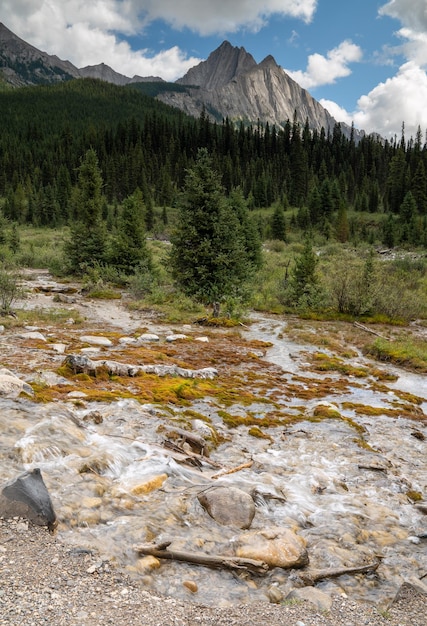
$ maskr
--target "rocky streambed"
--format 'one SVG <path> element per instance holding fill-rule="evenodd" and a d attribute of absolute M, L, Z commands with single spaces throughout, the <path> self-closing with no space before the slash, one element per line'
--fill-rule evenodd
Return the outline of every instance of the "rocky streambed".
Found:
<path fill-rule="evenodd" d="M 281 603 L 308 593 L 326 611 L 335 596 L 350 597 L 386 610 L 406 580 L 423 588 L 427 572 L 426 433 L 427 389 L 425 377 L 373 362 L 362 355 L 363 331 L 345 324 L 303 322 L 295 319 L 255 317 L 247 327 L 216 329 L 195 324 L 171 327 L 130 313 L 120 304 L 87 301 L 77 293 L 62 301 L 54 295 L 62 292 L 46 275 L 29 282 L 30 298 L 21 306 L 52 311 L 28 328 L 10 326 L 0 336 L 2 373 L 0 465 L 4 482 L 39 467 L 58 517 L 57 535 L 75 550 L 96 551 L 101 563 L 114 562 L 145 589 L 183 600 L 223 607 L 262 602 Z M 193 559 L 215 557 L 217 562 L 196 564 Z M 62 309 L 62 315 L 53 316 L 52 309 Z M 75 323 L 77 311 L 84 322 Z"/>

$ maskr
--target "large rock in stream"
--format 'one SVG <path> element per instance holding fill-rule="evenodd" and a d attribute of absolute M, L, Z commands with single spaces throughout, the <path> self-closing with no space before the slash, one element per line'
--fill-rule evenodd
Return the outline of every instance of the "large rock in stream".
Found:
<path fill-rule="evenodd" d="M 239 537 L 239 542 L 236 554 L 240 557 L 258 560 L 266 563 L 272 568 L 276 567 L 285 568 L 294 568 L 303 567 L 307 565 L 309 561 L 305 540 L 290 529 L 279 527 L 273 527 L 265 530 L 252 531 L 244 534 Z"/>
<path fill-rule="evenodd" d="M 245 529 L 249 528 L 255 514 L 255 504 L 252 497 L 245 492 L 235 487 L 218 486 L 206 490 L 198 495 L 198 499 L 200 503 L 214 520 L 222 525 Z"/>
<path fill-rule="evenodd" d="M 8 482 L 1 488 L 0 495 L 0 516 L 5 517 L 13 517 L 18 516 L 28 519 L 35 524 L 41 526 L 47 526 L 50 532 L 54 531 L 57 525 L 56 515 L 52 503 L 51 499 L 41 474 L 40 469 L 36 468 L 22 474 Z"/>

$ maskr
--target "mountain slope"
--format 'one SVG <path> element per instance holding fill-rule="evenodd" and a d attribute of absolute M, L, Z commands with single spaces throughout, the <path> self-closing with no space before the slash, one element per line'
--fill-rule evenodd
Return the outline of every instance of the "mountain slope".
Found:
<path fill-rule="evenodd" d="M 79 71 L 74 65 L 67 61 L 63 61 L 57 57 L 45 53 L 30 45 L 10 31 L 4 24 L 0 23 L 0 70 L 5 82 L 17 87 L 21 86 L 48 83 L 55 83 L 79 77 Z"/>
<path fill-rule="evenodd" d="M 308 119 L 309 128 L 319 131 L 323 128 L 331 133 L 336 122 L 325 108 L 286 74 L 271 55 L 258 64 L 244 48 L 234 47 L 226 40 L 202 62 L 191 69 L 173 85 L 157 77 L 129 77 L 122 75 L 103 63 L 79 69 L 69 62 L 40 51 L 15 35 L 0 22 L 0 85 L 18 86 L 56 83 L 76 78 L 94 78 L 120 86 L 132 84 L 145 83 L 144 92 L 153 94 L 157 99 L 194 117 L 199 117 L 202 111 L 206 111 L 210 117 L 220 122 L 226 117 L 233 122 L 272 124 L 283 126 L 288 120 L 293 121 L 295 115 L 298 122 L 304 125 Z M 349 136 L 352 129 L 341 124 L 344 134 Z M 355 140 L 362 134 L 355 133 Z"/>
<path fill-rule="evenodd" d="M 310 127 L 319 131 L 322 127 L 331 132 L 336 122 L 325 108 L 286 74 L 270 55 L 257 65 L 252 56 L 242 48 L 233 47 L 230 43 L 225 42 L 206 59 L 176 82 L 190 87 L 187 93 L 175 93 L 164 92 L 157 97 L 164 102 L 179 108 L 191 115 L 199 115 L 203 109 L 219 120 L 227 116 L 231 121 L 255 122 L 283 125 L 288 120 L 293 120 L 295 112 L 297 121 L 304 125 L 307 119 Z M 198 86 L 193 90 L 191 86 Z"/>

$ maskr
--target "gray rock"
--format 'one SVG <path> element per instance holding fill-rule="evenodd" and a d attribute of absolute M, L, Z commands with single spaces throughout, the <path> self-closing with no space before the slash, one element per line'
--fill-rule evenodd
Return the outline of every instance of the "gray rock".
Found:
<path fill-rule="evenodd" d="M 4 485 L 0 492 L 0 516 L 7 517 L 12 517 L 19 516 L 30 520 L 35 524 L 42 526 L 47 526 L 51 532 L 55 529 L 57 524 L 56 517 L 50 496 L 43 480 L 40 469 L 36 468 L 31 471 L 27 471 Z"/>
<path fill-rule="evenodd" d="M 110 347 L 114 344 L 111 340 L 106 337 L 100 336 L 85 335 L 80 337 L 80 340 L 83 342 L 88 343 L 92 345 L 106 347 Z"/>
<path fill-rule="evenodd" d="M 0 396 L 3 396 L 11 398 L 17 398 L 21 393 L 25 393 L 29 395 L 34 395 L 33 388 L 25 382 L 11 372 L 5 368 L 0 368 Z"/>
<path fill-rule="evenodd" d="M 45 336 L 41 333 L 37 331 L 30 331 L 19 334 L 18 336 L 23 339 L 36 340 L 42 341 L 45 342 L 47 341 Z"/>
<path fill-rule="evenodd" d="M 200 503 L 214 520 L 222 525 L 228 526 L 232 526 L 243 529 L 249 528 L 255 514 L 255 504 L 251 496 L 238 488 L 225 486 L 221 486 L 208 489 L 197 496 Z"/>

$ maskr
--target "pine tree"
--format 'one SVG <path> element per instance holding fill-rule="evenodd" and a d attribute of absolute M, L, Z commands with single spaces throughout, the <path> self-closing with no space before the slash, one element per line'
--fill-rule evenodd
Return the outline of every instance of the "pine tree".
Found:
<path fill-rule="evenodd" d="M 207 150 L 203 148 L 199 150 L 195 164 L 187 173 L 182 197 L 179 203 L 179 215 L 177 227 L 172 237 L 171 265 L 173 276 L 177 284 L 186 294 L 202 303 L 212 307 L 215 318 L 219 313 L 220 303 L 227 297 L 240 295 L 245 282 L 253 271 L 238 215 L 224 195 L 218 172 L 213 169 L 212 159 Z"/>
<path fill-rule="evenodd" d="M 96 153 L 92 148 L 86 154 L 79 168 L 77 185 L 74 191 L 73 199 L 76 222 L 71 226 L 70 240 L 66 242 L 65 249 L 71 271 L 81 273 L 87 266 L 92 267 L 105 261 L 106 241 L 105 227 L 102 218 L 103 197 L 101 192 L 103 181 Z"/>

